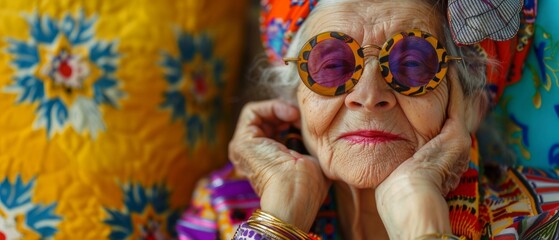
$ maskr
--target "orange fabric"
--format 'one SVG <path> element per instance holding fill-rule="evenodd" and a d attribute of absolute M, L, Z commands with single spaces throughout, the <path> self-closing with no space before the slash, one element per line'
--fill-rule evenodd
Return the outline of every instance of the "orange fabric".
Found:
<path fill-rule="evenodd" d="M 293 37 L 303 22 L 312 10 L 318 1 L 319 0 L 262 0 L 261 23 L 261 39 L 263 43 L 269 59 L 272 64 L 281 64 L 283 63 L 281 59 L 284 55 Z"/>

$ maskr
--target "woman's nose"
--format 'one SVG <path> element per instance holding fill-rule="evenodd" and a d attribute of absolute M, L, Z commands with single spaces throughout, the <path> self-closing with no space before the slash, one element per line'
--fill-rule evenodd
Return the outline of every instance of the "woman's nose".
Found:
<path fill-rule="evenodd" d="M 377 61 L 369 61 L 359 81 L 345 98 L 345 104 L 349 109 L 358 110 L 360 109 L 372 112 L 375 111 L 381 111 L 390 109 L 396 105 L 396 98 L 393 91 L 391 89 L 387 84 L 381 75 Z"/>

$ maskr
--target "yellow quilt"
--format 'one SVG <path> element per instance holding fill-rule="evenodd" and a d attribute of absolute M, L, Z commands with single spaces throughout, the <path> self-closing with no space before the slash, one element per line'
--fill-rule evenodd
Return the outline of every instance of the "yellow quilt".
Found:
<path fill-rule="evenodd" d="M 174 224 L 189 200 L 194 183 L 200 176 L 225 162 L 232 96 L 239 73 L 243 42 L 246 1 L 165 0 L 161 1 L 133 0 L 58 1 L 0 0 L 0 239 L 167 239 L 175 236 Z"/>

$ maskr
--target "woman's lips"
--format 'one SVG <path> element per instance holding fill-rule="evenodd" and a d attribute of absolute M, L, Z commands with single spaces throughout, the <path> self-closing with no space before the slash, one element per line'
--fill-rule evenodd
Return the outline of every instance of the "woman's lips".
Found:
<path fill-rule="evenodd" d="M 379 131 L 356 131 L 354 132 L 349 132 L 344 134 L 339 138 L 350 142 L 357 143 L 383 143 L 393 141 L 404 140 L 397 135 L 390 133 Z"/>

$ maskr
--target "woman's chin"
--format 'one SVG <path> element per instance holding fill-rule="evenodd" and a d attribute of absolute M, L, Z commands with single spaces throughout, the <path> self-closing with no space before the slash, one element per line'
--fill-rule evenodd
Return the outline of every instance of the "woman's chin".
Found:
<path fill-rule="evenodd" d="M 330 177 L 332 180 L 344 182 L 350 186 L 360 189 L 371 188 L 375 188 L 385 179 L 390 175 L 390 173 L 398 166 L 391 167 L 386 166 L 379 168 L 375 168 L 367 167 L 369 168 L 364 168 L 360 171 L 356 171 L 355 169 L 351 171 L 350 170 L 337 172 L 334 176 Z"/>

